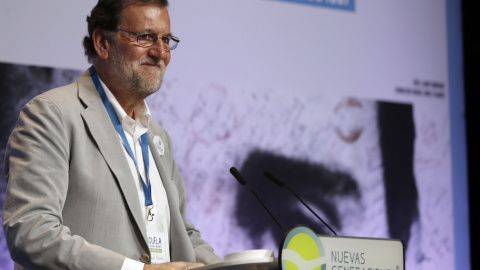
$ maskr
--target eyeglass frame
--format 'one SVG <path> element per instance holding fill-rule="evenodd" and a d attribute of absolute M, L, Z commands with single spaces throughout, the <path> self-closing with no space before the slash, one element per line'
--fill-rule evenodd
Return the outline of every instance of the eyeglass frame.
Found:
<path fill-rule="evenodd" d="M 141 32 L 137 33 L 117 28 L 116 27 L 115 31 L 119 31 L 134 35 L 137 37 L 137 45 L 142 47 L 147 48 L 153 47 L 156 43 L 158 39 L 161 39 L 162 43 L 167 45 L 169 51 L 175 49 L 180 41 L 179 38 L 170 34 L 165 35 L 160 37 L 157 34 L 153 33 L 145 33 Z M 138 39 L 144 35 L 150 35 L 154 36 L 153 40 L 153 44 L 149 46 L 142 45 L 140 44 Z M 171 40 L 175 41 L 173 48 L 163 39 L 167 38 L 167 36 Z"/>

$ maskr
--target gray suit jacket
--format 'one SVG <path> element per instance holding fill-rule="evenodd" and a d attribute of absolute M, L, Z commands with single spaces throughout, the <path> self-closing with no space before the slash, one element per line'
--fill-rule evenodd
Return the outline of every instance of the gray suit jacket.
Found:
<path fill-rule="evenodd" d="M 49 91 L 31 100 L 21 111 L 17 125 L 8 142 L 5 160 L 5 173 L 8 183 L 3 212 L 3 224 L 9 250 L 14 261 L 26 268 L 43 269 L 120 269 L 125 257 L 140 261 L 142 254 L 149 254 L 146 231 L 136 189 L 123 150 L 118 142 L 118 135 L 87 71 L 75 83 Z M 186 202 L 184 184 L 174 159 L 171 139 L 164 129 L 152 120 L 148 132 L 149 144 L 163 182 L 168 198 L 171 216 L 170 247 L 172 261 L 196 261 L 208 264 L 221 261 L 213 252 L 212 248 L 200 238 L 200 233 L 185 217 Z M 161 156 L 152 142 L 154 135 L 160 136 L 165 143 L 165 152 Z"/>

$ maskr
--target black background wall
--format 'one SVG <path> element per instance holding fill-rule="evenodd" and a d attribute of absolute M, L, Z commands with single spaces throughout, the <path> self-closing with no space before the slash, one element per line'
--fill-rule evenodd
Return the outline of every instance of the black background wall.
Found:
<path fill-rule="evenodd" d="M 480 100 L 479 96 L 476 92 L 480 89 L 480 67 L 479 63 L 480 59 L 480 31 L 477 30 L 480 23 L 478 11 L 475 7 L 475 1 L 462 1 L 463 34 L 464 58 L 465 97 L 467 133 L 467 144 L 468 166 L 470 218 L 471 254 L 471 269 L 480 269 L 480 261 L 474 257 L 480 250 L 479 246 L 475 243 L 480 239 L 480 234 L 477 228 L 480 228 L 480 220 L 477 206 L 480 204 L 480 197 L 477 193 L 478 189 L 476 184 L 480 175 L 480 164 L 478 164 L 480 147 L 480 142 L 478 138 L 480 138 L 480 108 L 479 104 Z"/>

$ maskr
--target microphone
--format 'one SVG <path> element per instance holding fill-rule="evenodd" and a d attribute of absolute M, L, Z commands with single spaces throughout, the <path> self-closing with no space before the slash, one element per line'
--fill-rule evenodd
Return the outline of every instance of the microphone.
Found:
<path fill-rule="evenodd" d="M 267 171 L 265 171 L 264 174 L 267 178 L 271 180 L 279 186 L 285 188 L 299 200 L 310 212 L 314 214 L 316 218 L 322 222 L 336 237 L 337 235 L 337 233 L 321 218 L 307 205 L 304 201 L 287 186 L 286 186 L 284 182 L 277 177 L 271 173 Z"/>
<path fill-rule="evenodd" d="M 262 206 L 265 211 L 267 212 L 270 217 L 275 223 L 282 232 L 284 236 L 285 234 L 285 232 L 281 225 L 279 223 L 270 212 L 267 208 L 262 202 L 256 194 L 247 183 L 245 179 L 235 167 L 231 167 L 230 169 L 230 173 L 234 176 L 241 185 L 246 186 L 251 193 Z"/>

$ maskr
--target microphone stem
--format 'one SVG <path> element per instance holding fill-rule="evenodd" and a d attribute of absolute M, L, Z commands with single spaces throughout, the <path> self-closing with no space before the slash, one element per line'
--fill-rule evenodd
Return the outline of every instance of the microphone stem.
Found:
<path fill-rule="evenodd" d="M 277 220 L 274 217 L 268 209 L 258 197 L 254 191 L 252 190 L 248 184 L 249 183 L 245 183 L 245 185 L 251 192 L 251 194 L 253 194 L 257 201 L 262 205 L 264 209 L 282 232 L 283 235 L 285 235 L 285 231 L 284 230 Z"/>
<path fill-rule="evenodd" d="M 337 236 L 337 233 L 321 218 L 304 202 L 301 198 L 288 187 L 286 186 L 284 186 L 287 190 L 297 198 L 306 208 L 310 210 L 310 212 L 314 214 L 329 230 L 336 236 Z"/>

